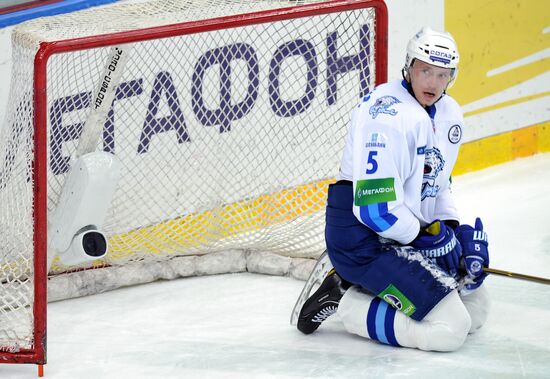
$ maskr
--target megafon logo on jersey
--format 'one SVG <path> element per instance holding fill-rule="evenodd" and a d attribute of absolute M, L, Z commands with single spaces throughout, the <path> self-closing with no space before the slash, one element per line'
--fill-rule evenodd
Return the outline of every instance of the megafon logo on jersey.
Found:
<path fill-rule="evenodd" d="M 370 204 L 374 204 L 392 201 L 396 201 L 396 196 L 394 183 L 395 179 L 393 178 L 383 178 L 379 179 L 357 180 L 354 202 L 355 206 L 365 206 Z"/>
<path fill-rule="evenodd" d="M 430 50 L 429 56 L 432 61 L 437 62 L 441 62 L 448 65 L 451 61 L 452 55 L 443 51 L 435 50 Z"/>

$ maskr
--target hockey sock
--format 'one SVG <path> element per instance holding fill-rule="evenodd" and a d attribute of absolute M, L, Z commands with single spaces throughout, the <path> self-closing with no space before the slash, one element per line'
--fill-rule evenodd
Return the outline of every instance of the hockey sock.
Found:
<path fill-rule="evenodd" d="M 422 321 L 416 321 L 402 313 L 395 310 L 384 301 L 369 294 L 362 292 L 355 286 L 350 288 L 342 298 L 337 312 L 347 331 L 351 333 L 387 344 L 433 351 L 452 351 L 458 349 L 463 343 L 470 329 L 471 320 L 469 315 L 458 295 L 457 291 L 453 291 L 438 303 Z"/>
<path fill-rule="evenodd" d="M 381 299 L 360 291 L 355 285 L 348 290 L 342 299 L 337 313 L 344 324 L 348 332 L 362 336 L 382 343 L 396 346 L 400 346 L 396 338 L 394 325 L 396 317 L 399 313 L 387 303 Z"/>
<path fill-rule="evenodd" d="M 395 338 L 394 321 L 396 314 L 396 310 L 387 303 L 379 298 L 372 298 L 367 315 L 366 325 L 368 333 L 371 339 L 387 344 L 396 346 L 400 346 Z"/>

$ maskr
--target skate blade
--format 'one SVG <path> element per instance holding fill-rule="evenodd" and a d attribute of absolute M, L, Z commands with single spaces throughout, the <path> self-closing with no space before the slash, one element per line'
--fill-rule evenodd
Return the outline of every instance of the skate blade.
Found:
<path fill-rule="evenodd" d="M 328 273 L 333 267 L 326 250 L 325 250 L 319 258 L 307 280 L 300 294 L 292 311 L 290 321 L 290 325 L 296 326 L 299 316 L 301 309 L 306 301 L 309 297 L 312 291 L 312 289 L 316 284 L 320 285 Z"/>

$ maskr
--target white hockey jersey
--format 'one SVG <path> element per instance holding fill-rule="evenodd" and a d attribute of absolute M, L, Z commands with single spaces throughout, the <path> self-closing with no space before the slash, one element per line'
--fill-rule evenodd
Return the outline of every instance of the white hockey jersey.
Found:
<path fill-rule="evenodd" d="M 458 213 L 450 192 L 450 176 L 456 160 L 461 142 L 464 122 L 461 109 L 455 100 L 446 95 L 425 110 L 408 91 L 406 82 L 398 80 L 378 86 L 353 111 L 338 179 L 353 181 L 354 213 L 358 220 L 385 238 L 408 244 L 417 236 L 420 228 L 435 220 L 459 220 Z"/>

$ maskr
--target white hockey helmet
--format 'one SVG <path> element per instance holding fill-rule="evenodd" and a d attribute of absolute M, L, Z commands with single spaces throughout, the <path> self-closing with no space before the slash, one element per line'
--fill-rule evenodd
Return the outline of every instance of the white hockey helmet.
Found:
<path fill-rule="evenodd" d="M 440 67 L 451 69 L 451 79 L 448 86 L 449 88 L 456 78 L 458 71 L 457 67 L 459 60 L 459 55 L 456 43 L 450 33 L 444 32 L 438 32 L 433 30 L 429 27 L 423 27 L 419 32 L 415 34 L 408 43 L 405 65 L 403 69 L 406 75 L 415 58 L 416 59 Z"/>

